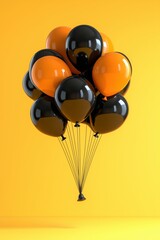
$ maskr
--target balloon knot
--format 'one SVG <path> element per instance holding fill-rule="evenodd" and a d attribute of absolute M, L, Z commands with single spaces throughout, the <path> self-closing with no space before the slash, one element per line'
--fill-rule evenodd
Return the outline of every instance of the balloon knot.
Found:
<path fill-rule="evenodd" d="M 77 121 L 74 126 L 75 127 L 80 127 L 80 125 Z"/>
<path fill-rule="evenodd" d="M 66 138 L 66 136 L 65 138 L 62 134 L 61 137 L 62 139 L 60 140 L 64 141 Z"/>
<path fill-rule="evenodd" d="M 107 97 L 105 95 L 102 99 L 103 101 L 107 101 Z"/>
<path fill-rule="evenodd" d="M 99 135 L 98 131 L 95 135 L 94 133 L 94 137 L 99 138 Z"/>
<path fill-rule="evenodd" d="M 86 200 L 86 199 L 82 193 L 80 193 L 78 197 L 78 200 L 76 201 L 82 201 Z"/>

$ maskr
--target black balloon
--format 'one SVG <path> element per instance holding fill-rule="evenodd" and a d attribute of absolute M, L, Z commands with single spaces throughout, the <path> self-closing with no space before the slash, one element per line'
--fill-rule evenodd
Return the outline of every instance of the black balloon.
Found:
<path fill-rule="evenodd" d="M 90 68 L 81 75 L 83 76 L 91 83 L 95 90 L 96 91 L 97 90 L 94 84 L 94 82 L 92 76 L 92 68 Z"/>
<path fill-rule="evenodd" d="M 47 134 L 48 135 L 58 137 L 58 136 L 62 136 L 65 131 L 67 124 L 67 120 L 62 116 L 61 115 L 56 106 L 53 98 L 46 96 L 42 96 L 44 97 L 40 97 L 32 106 L 30 114 L 31 118 L 32 121 L 36 128 L 43 133 Z"/>
<path fill-rule="evenodd" d="M 51 49 L 42 49 L 35 53 L 30 62 L 29 71 L 30 78 L 32 81 L 31 76 L 31 71 L 34 64 L 37 60 L 43 57 L 48 56 L 54 56 L 59 58 L 63 60 L 64 61 L 65 61 L 63 57 L 57 52 Z"/>
<path fill-rule="evenodd" d="M 69 120 L 76 123 L 84 121 L 93 109 L 95 102 L 95 94 L 87 83 L 87 81 L 83 78 L 80 76 L 76 75 L 67 78 L 61 82 L 61 83 L 56 90 L 55 95 L 55 100 L 57 105 L 64 116 Z"/>
<path fill-rule="evenodd" d="M 87 126 L 91 127 L 90 124 L 90 116 L 88 116 L 82 123 L 86 124 Z"/>
<path fill-rule="evenodd" d="M 87 70 L 89 68 L 93 66 L 97 59 L 101 56 L 103 43 L 102 38 L 99 32 L 94 28 L 88 25 L 81 25 L 72 29 L 68 36 L 66 40 L 66 50 L 68 57 L 71 62 L 79 71 L 83 72 Z"/>
<path fill-rule="evenodd" d="M 43 93 L 33 85 L 31 81 L 29 76 L 29 72 L 27 72 L 24 77 L 23 80 L 22 85 L 25 92 L 31 99 L 36 100 L 40 97 Z"/>
<path fill-rule="evenodd" d="M 94 132 L 104 134 L 102 133 L 107 133 L 112 131 L 115 130 L 122 125 L 126 118 L 128 114 L 128 104 L 126 100 L 122 95 L 118 94 L 113 97 L 108 99 L 109 100 L 104 100 L 101 94 L 97 97 L 96 105 L 95 108 L 91 114 L 91 115 L 90 119 L 92 128 Z"/>

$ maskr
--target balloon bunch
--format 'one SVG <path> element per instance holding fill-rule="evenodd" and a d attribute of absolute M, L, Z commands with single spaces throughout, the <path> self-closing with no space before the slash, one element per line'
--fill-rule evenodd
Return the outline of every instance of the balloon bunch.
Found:
<path fill-rule="evenodd" d="M 29 70 L 26 74 L 23 80 L 23 88 L 27 95 L 33 99 L 36 100 L 31 109 L 31 119 L 36 128 L 40 131 L 51 136 L 58 137 L 60 143 L 67 159 L 78 189 L 79 193 L 78 201 L 86 200 L 82 192 L 90 166 L 99 143 L 102 134 L 115 130 L 123 124 L 128 114 L 128 106 L 127 102 L 123 96 L 129 87 L 132 71 L 131 63 L 125 55 L 119 52 L 114 52 L 111 40 L 104 34 L 99 32 L 91 26 L 87 25 L 81 25 L 71 29 L 68 27 L 58 27 L 51 31 L 46 40 L 46 48 L 35 53 L 30 62 Z M 81 131 L 82 125 L 85 126 L 85 131 Z"/>

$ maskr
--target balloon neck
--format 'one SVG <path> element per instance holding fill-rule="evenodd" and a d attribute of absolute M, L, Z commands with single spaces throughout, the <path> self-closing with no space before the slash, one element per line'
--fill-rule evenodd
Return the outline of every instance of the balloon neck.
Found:
<path fill-rule="evenodd" d="M 75 127 L 80 127 L 80 125 L 77 121 L 74 126 Z"/>
<path fill-rule="evenodd" d="M 94 134 L 95 139 L 96 138 L 99 138 L 99 133 L 98 132 Z"/>
<path fill-rule="evenodd" d="M 66 137 L 65 138 L 62 134 L 61 136 L 61 140 L 63 141 L 67 138 Z"/>
<path fill-rule="evenodd" d="M 107 97 L 105 95 L 102 99 L 103 101 L 107 101 Z"/>
<path fill-rule="evenodd" d="M 78 200 L 76 201 L 82 201 L 86 200 L 86 199 L 82 193 L 80 193 L 78 197 Z"/>

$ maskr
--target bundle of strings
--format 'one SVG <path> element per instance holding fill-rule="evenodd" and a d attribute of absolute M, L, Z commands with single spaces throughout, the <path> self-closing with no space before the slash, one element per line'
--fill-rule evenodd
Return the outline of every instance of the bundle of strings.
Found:
<path fill-rule="evenodd" d="M 98 146 L 101 139 L 102 135 L 96 134 L 91 130 L 91 128 L 84 124 L 75 124 L 71 122 L 68 122 L 67 128 L 66 130 L 65 137 L 60 137 L 58 138 L 61 146 L 64 152 L 65 156 L 67 160 L 73 176 L 79 192 L 78 201 L 82 201 L 86 199 L 82 193 L 86 180 L 89 170 L 95 154 Z"/>

